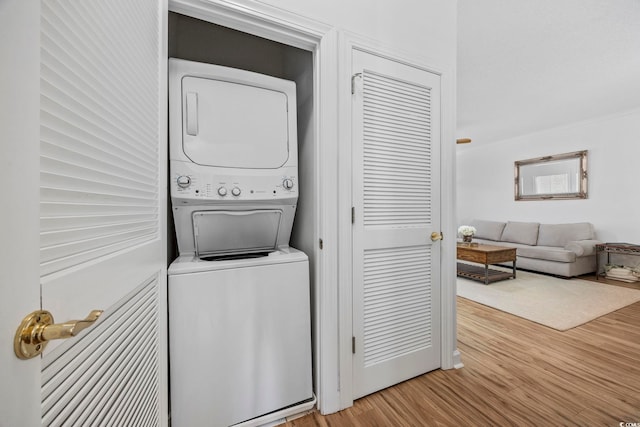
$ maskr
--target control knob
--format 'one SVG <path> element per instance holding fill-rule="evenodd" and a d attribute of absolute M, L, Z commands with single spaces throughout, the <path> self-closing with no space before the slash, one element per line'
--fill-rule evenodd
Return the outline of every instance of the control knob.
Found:
<path fill-rule="evenodd" d="M 237 187 L 234 187 L 232 190 L 232 195 L 235 196 L 239 196 L 241 193 L 241 189 Z"/>
<path fill-rule="evenodd" d="M 191 178 L 188 176 L 181 175 L 183 176 L 179 176 L 176 181 L 178 186 L 181 188 L 186 188 L 190 186 L 191 182 Z"/>
<path fill-rule="evenodd" d="M 293 180 L 288 178 L 283 180 L 283 187 L 288 190 L 290 190 L 293 188 L 294 184 Z"/>
<path fill-rule="evenodd" d="M 227 189 L 224 187 L 219 187 L 217 191 L 218 194 L 223 197 L 227 195 Z"/>

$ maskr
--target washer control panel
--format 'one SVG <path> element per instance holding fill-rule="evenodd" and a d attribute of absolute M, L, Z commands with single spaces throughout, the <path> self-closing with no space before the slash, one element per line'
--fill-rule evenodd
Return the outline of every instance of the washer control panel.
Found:
<path fill-rule="evenodd" d="M 285 178 L 283 181 L 283 187 L 288 190 L 290 190 L 293 188 L 294 184 L 294 183 L 293 179 L 289 178 Z"/>
<path fill-rule="evenodd" d="M 285 173 L 279 174 L 275 173 L 271 174 L 265 173 L 261 175 L 248 173 L 242 176 L 213 175 L 194 170 L 192 166 L 176 162 L 172 163 L 171 196 L 179 199 L 222 200 L 228 201 L 233 200 L 259 200 L 298 197 L 297 176 Z"/>
<path fill-rule="evenodd" d="M 176 180 L 177 184 L 180 188 L 187 188 L 189 187 L 191 183 L 191 179 L 189 176 L 181 175 L 179 176 L 178 176 Z"/>

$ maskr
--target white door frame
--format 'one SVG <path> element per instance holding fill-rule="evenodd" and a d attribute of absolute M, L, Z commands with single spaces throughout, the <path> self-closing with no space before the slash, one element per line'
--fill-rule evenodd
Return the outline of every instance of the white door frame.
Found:
<path fill-rule="evenodd" d="M 39 254 L 33 248 L 39 248 L 39 167 L 40 133 L 39 129 L 40 105 L 40 1 L 3 0 L 0 10 L 0 54 L 4 63 L 0 70 L 0 128 L 3 134 L 0 138 L 0 176 L 3 202 L 0 211 L 0 233 L 2 244 L 0 251 L 0 319 L 2 337 L 0 341 L 3 346 L 0 352 L 0 426 L 32 426 L 41 425 L 40 390 L 40 359 L 19 360 L 10 345 L 22 318 L 40 307 Z"/>
<path fill-rule="evenodd" d="M 411 54 L 387 47 L 375 41 L 347 32 L 341 32 L 339 39 L 339 101 L 338 108 L 340 120 L 339 125 L 339 170 L 340 189 L 338 208 L 340 213 L 338 222 L 339 236 L 338 250 L 344 260 L 349 258 L 353 252 L 351 214 L 352 198 L 351 155 L 352 115 L 351 77 L 352 71 L 352 51 L 356 49 L 380 56 L 437 74 L 441 77 L 441 178 L 441 220 L 442 232 L 445 238 L 441 243 L 441 369 L 447 369 L 463 367 L 457 347 L 455 248 L 456 222 L 455 207 L 455 71 L 443 66 L 438 66 L 437 62 L 429 58 L 424 58 L 422 53 Z M 353 405 L 353 391 L 352 386 L 353 370 L 352 363 L 353 309 L 353 270 L 351 262 L 342 262 L 339 267 L 339 336 L 340 407 L 345 408 Z"/>
<path fill-rule="evenodd" d="M 316 174 L 313 178 L 314 204 L 317 208 L 313 231 L 314 241 L 323 240 L 322 250 L 318 245 L 315 253 L 311 254 L 316 261 L 313 318 L 314 379 L 318 402 L 318 409 L 324 414 L 335 412 L 344 407 L 340 403 L 338 352 L 338 332 L 336 324 L 338 317 L 338 230 L 337 223 L 338 201 L 338 178 L 334 170 L 338 154 L 337 122 L 338 118 L 335 106 L 337 102 L 337 31 L 328 25 L 270 6 L 249 0 L 212 0 L 205 2 L 197 0 L 169 0 L 169 10 L 313 52 L 314 80 L 314 112 L 315 166 Z"/>

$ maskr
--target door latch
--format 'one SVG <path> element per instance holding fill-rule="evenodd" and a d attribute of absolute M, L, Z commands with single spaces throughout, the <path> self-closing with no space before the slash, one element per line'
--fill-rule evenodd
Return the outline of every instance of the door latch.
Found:
<path fill-rule="evenodd" d="M 443 240 L 443 236 L 442 232 L 432 232 L 431 235 L 431 240 L 434 241 Z"/>
<path fill-rule="evenodd" d="M 41 354 L 49 340 L 69 338 L 75 336 L 85 329 L 92 325 L 100 316 L 104 312 L 101 310 L 92 310 L 84 320 L 73 320 L 59 324 L 54 324 L 54 319 L 50 312 L 43 310 L 37 310 L 25 317 L 18 328 L 14 340 L 14 350 L 17 357 L 21 359 L 29 359 Z"/>

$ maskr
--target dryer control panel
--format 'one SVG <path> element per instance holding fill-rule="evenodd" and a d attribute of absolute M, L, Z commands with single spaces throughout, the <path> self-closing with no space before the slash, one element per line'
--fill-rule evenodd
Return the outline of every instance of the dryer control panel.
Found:
<path fill-rule="evenodd" d="M 226 202 L 243 200 L 248 201 L 257 201 L 298 198 L 298 179 L 296 175 L 288 172 L 295 172 L 295 168 L 291 171 L 281 169 L 276 173 L 269 173 L 250 171 L 243 175 L 228 175 L 207 173 L 210 168 L 176 162 L 172 162 L 171 175 L 171 195 L 173 199 L 181 199 L 184 204 L 196 201 L 222 201 Z M 196 169 L 205 169 L 200 171 Z"/>

